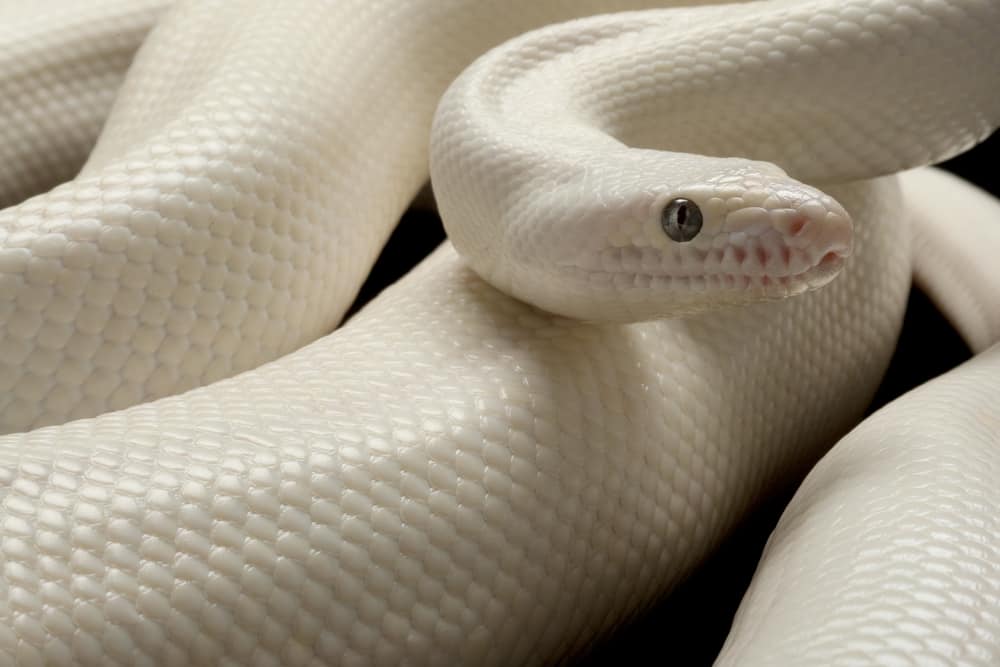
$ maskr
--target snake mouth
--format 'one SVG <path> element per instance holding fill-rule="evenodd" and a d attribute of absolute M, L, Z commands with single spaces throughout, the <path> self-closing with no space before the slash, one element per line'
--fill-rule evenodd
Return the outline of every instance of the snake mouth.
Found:
<path fill-rule="evenodd" d="M 592 284 L 609 284 L 618 289 L 655 289 L 686 290 L 694 294 L 706 291 L 725 292 L 738 300 L 742 294 L 750 299 L 788 296 L 824 286 L 839 273 L 850 254 L 849 243 L 839 243 L 821 247 L 797 248 L 780 243 L 766 246 L 752 244 L 734 245 L 712 249 L 687 248 L 676 254 L 664 253 L 658 249 L 633 247 L 609 248 L 600 254 L 598 262 L 564 264 L 561 268 L 569 274 L 584 278 Z"/>
<path fill-rule="evenodd" d="M 765 298 L 769 296 L 779 297 L 791 295 L 818 288 L 828 283 L 839 273 L 846 263 L 848 253 L 831 250 L 822 255 L 815 263 L 802 270 L 781 274 L 766 273 L 755 275 L 744 273 L 719 273 L 706 276 L 707 284 L 717 283 L 727 288 L 755 293 Z"/>
<path fill-rule="evenodd" d="M 785 244 L 780 244 L 776 247 L 765 248 L 760 245 L 744 248 L 730 246 L 722 251 L 710 251 L 706 257 L 706 279 L 720 281 L 728 287 L 785 294 L 815 288 L 826 284 L 843 268 L 850 253 L 850 245 L 840 244 L 821 249 L 798 249 Z"/>

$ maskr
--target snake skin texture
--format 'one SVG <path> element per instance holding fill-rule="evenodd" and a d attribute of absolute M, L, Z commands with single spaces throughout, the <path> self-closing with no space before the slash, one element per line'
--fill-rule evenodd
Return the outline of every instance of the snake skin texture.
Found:
<path fill-rule="evenodd" d="M 339 331 L 270 365 L 192 392 L 100 417 L 0 439 L 4 571 L 0 650 L 26 664 L 81 662 L 87 664 L 291 664 L 363 662 L 429 664 L 536 664 L 573 652 L 665 591 L 705 555 L 763 488 L 811 462 L 860 417 L 892 352 L 910 277 L 908 227 L 888 213 L 897 205 L 892 182 L 876 182 L 863 198 L 845 198 L 852 211 L 886 222 L 861 227 L 853 262 L 829 288 L 796 299 L 694 319 L 596 327 L 545 315 L 486 286 L 445 246 Z M 886 266 L 873 276 L 863 269 L 876 258 Z M 777 377 L 766 370 L 777 363 L 794 371 Z"/>
<path fill-rule="evenodd" d="M 0 208 L 10 206 L 73 177 L 84 162 L 102 126 L 138 44 L 167 4 L 162 0 L 100 0 L 96 2 L 68 2 L 64 0 L 34 0 L 30 2 L 0 1 Z"/>
<path fill-rule="evenodd" d="M 447 243 L 342 328 L 328 336 L 399 213 L 426 178 L 431 115 L 444 88 L 477 54 L 527 28 L 608 8 L 605 3 L 274 3 L 190 1 L 173 8 L 144 44 L 90 159 L 76 180 L 0 214 L 0 298 L 15 295 L 2 309 L 6 431 L 142 403 L 95 417 L 0 437 L 0 663 L 71 665 L 542 664 L 569 657 L 667 592 L 706 555 L 768 487 L 801 474 L 860 418 L 893 351 L 912 271 L 911 227 L 897 180 L 885 177 L 823 188 L 854 217 L 855 249 L 840 276 L 825 288 L 785 301 L 640 324 L 596 324 L 550 315 L 505 295 L 479 278 Z M 984 12 L 974 29 L 987 35 L 998 10 L 991 2 L 873 2 L 871 8 L 901 7 L 895 26 L 942 35 L 956 8 Z M 966 102 L 980 110 L 942 134 L 946 153 L 968 144 L 1000 120 L 971 81 Z M 952 93 L 971 67 L 959 56 L 950 76 L 933 80 Z M 942 156 L 928 148 L 916 162 Z"/>
<path fill-rule="evenodd" d="M 984 57 L 981 46 L 1000 22 L 1000 7 L 978 2 L 947 11 L 934 4 L 853 0 L 833 4 L 821 0 L 624 13 L 585 19 L 532 32 L 491 51 L 463 73 L 445 95 L 434 122 L 431 156 L 432 181 L 446 229 L 456 248 L 489 283 L 544 310 L 587 320 L 653 319 L 769 296 L 785 297 L 825 284 L 834 274 L 821 260 L 843 253 L 844 213 L 835 202 L 768 165 L 714 156 L 737 155 L 775 163 L 797 179 L 828 184 L 892 174 L 904 167 L 949 157 L 988 135 L 1000 116 L 1000 53 Z M 680 244 L 666 237 L 660 221 L 665 204 L 677 196 L 697 202 L 704 220 L 697 237 Z M 979 86 L 956 74 L 970 66 L 986 68 Z M 845 50 L 843 39 L 853 31 L 861 35 L 855 48 Z M 860 117 L 877 141 L 849 121 Z M 900 100 L 906 100 L 907 123 L 899 124 Z M 834 118 L 817 133 L 818 120 Z"/>
<path fill-rule="evenodd" d="M 122 408 L 213 382 L 279 357 L 332 330 L 350 304 L 388 234 L 428 176 L 428 135 L 435 106 L 448 84 L 472 60 L 493 45 L 534 27 L 610 9 L 636 9 L 658 4 L 653 0 L 520 0 L 496 5 L 469 0 L 432 3 L 381 1 L 261 3 L 217 0 L 179 3 L 150 36 L 139 53 L 92 155 L 77 179 L 0 213 L 0 433 L 25 430 Z M 95 31 L 110 29 L 121 44 L 137 40 L 154 10 L 141 3 L 131 30 L 64 24 L 54 11 L 45 22 L 61 41 L 90 45 Z M 51 78 L 54 99 L 77 78 L 76 52 L 50 48 L 37 67 Z M 39 108 L 28 104 L 26 117 L 5 122 L 27 151 L 54 154 L 45 164 L 62 163 L 64 150 L 59 140 L 36 141 L 30 127 Z M 107 92 L 119 78 L 128 48 L 115 48 L 87 59 Z"/>
<path fill-rule="evenodd" d="M 896 400 L 848 434 L 813 470 L 787 509 L 766 550 L 717 665 L 851 665 L 862 664 L 987 666 L 1000 663 L 1000 526 L 998 520 L 1000 472 L 995 395 L 1000 372 L 1000 328 L 995 319 L 1000 274 L 991 252 L 1000 219 L 1000 200 L 941 170 L 922 168 L 899 176 L 912 213 L 917 273 L 976 352 L 994 346 L 961 367 Z M 953 228 L 956 212 L 960 217 L 962 235 Z"/>
<path fill-rule="evenodd" d="M 1000 247 L 1000 202 L 989 194 L 946 172 L 935 169 L 919 169 L 901 175 L 905 198 L 909 203 L 914 235 L 915 279 L 954 324 L 974 352 L 981 352 L 1000 339 L 1000 309 L 997 305 L 1000 292 L 995 249 Z M 961 223 L 955 224 L 957 212 Z M 949 203 L 958 207 L 949 209 Z"/>
<path fill-rule="evenodd" d="M 995 398 L 1000 390 L 1000 346 L 995 346 L 959 368 L 903 396 L 862 423 L 814 468 L 795 496 L 775 530 L 717 665 L 958 665 L 987 667 L 1000 663 L 1000 469 L 1000 415 Z"/>

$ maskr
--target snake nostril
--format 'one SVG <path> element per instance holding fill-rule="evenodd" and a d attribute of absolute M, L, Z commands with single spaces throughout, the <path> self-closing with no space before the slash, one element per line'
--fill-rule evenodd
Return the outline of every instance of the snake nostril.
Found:
<path fill-rule="evenodd" d="M 844 255 L 840 253 L 833 251 L 829 251 L 823 255 L 819 262 L 819 266 L 828 266 L 832 264 L 838 263 L 844 259 Z"/>
<path fill-rule="evenodd" d="M 792 221 L 789 226 L 789 233 L 794 236 L 799 234 L 803 231 L 807 224 L 807 219 L 803 217 L 799 217 Z"/>

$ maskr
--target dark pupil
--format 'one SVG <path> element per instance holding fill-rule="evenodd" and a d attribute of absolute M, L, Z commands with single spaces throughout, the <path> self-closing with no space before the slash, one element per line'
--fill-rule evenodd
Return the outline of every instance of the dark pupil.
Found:
<path fill-rule="evenodd" d="M 663 210 L 661 216 L 661 226 L 668 237 L 677 242 L 687 242 L 695 238 L 699 233 L 703 224 L 703 216 L 697 204 L 684 198 L 675 198 L 669 202 Z"/>

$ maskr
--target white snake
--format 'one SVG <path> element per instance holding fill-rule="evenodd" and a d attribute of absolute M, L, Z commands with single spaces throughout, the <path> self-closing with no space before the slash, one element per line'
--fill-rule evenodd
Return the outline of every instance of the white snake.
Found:
<path fill-rule="evenodd" d="M 906 201 L 960 190 L 932 171 L 907 177 L 931 184 L 902 197 L 896 180 L 872 177 L 942 158 L 966 147 L 1000 123 L 1000 52 L 984 47 L 1000 27 L 1000 7 L 988 0 L 806 1 L 601 17 L 529 34 L 479 60 L 450 91 L 434 124 L 434 184 L 448 229 L 475 267 L 515 300 L 479 279 L 447 244 L 338 332 L 291 352 L 336 325 L 392 225 L 425 178 L 432 113 L 445 88 L 476 55 L 528 29 L 604 10 L 640 8 L 646 2 L 181 2 L 149 36 L 79 177 L 0 214 L 0 423 L 11 431 L 137 406 L 0 439 L 2 589 L 0 652 L 21 664 L 539 663 L 572 654 L 662 594 L 695 566 L 765 489 L 805 468 L 858 421 L 891 355 L 913 267 Z M 866 517 L 855 494 L 841 502 L 831 552 L 781 527 L 722 658 L 743 665 L 779 654 L 790 664 L 882 656 L 866 634 L 880 618 L 893 651 L 920 641 L 927 655 L 985 665 L 1000 656 L 995 508 L 998 501 L 995 449 L 991 459 L 954 457 L 948 467 L 983 483 L 953 490 L 971 522 L 956 541 L 985 574 L 970 586 L 960 557 L 929 588 L 958 601 L 930 630 L 908 621 L 905 607 L 880 594 L 867 617 L 840 594 L 857 569 L 822 573 L 816 556 L 873 559 L 859 597 L 898 587 L 894 568 L 878 569 L 882 538 L 920 554 L 920 521 L 857 537 L 842 528 Z M 57 0 L 1 6 L 2 32 L 4 132 L 0 166 L 32 155 L 34 175 L 5 177 L 3 195 L 14 199 L 45 186 L 89 137 L 75 122 L 97 124 L 129 43 L 159 11 L 159 2 L 105 2 L 69 10 Z M 988 249 L 965 238 L 937 257 L 959 277 L 934 283 L 968 338 L 982 347 L 1000 330 L 948 295 L 1000 286 Z M 678 196 L 696 202 L 705 217 L 700 233 L 685 245 L 664 239 L 661 212 Z M 940 392 L 976 381 L 995 354 L 907 399 L 915 415 Z M 794 178 L 830 183 L 819 192 L 759 163 L 665 155 L 651 147 L 773 160 Z M 886 410 L 850 438 L 913 428 L 905 410 Z M 1000 207 L 981 194 L 963 191 L 968 229 L 977 230 Z M 519 300 L 588 320 L 633 320 L 703 310 L 695 317 L 621 325 L 550 315 Z M 961 446 L 997 437 L 984 399 L 981 431 L 953 430 Z M 919 258 L 932 255 L 940 218 L 920 216 Z M 772 592 L 793 579 L 807 602 L 780 611 Z M 846 443 L 810 479 L 821 479 L 859 447 Z M 283 356 L 280 360 L 196 390 L 147 403 Z M 845 210 L 853 219 L 853 252 L 835 280 L 848 237 Z M 826 287 L 777 302 L 730 306 L 820 286 Z M 907 578 L 916 601 L 932 600 L 923 579 Z M 944 452 L 930 447 L 918 466 L 928 472 Z M 767 568 L 795 566 L 795 579 Z M 691 264 L 719 278 L 691 276 Z"/>

